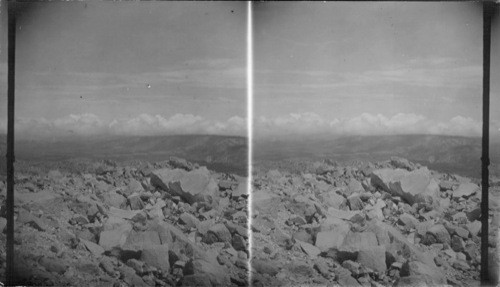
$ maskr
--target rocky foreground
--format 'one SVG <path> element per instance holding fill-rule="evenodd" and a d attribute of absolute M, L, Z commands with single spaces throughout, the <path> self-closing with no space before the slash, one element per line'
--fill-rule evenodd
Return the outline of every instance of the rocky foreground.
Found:
<path fill-rule="evenodd" d="M 122 166 L 108 161 L 97 163 L 73 163 L 69 169 L 44 171 L 44 167 L 34 167 L 28 163 L 17 164 L 15 183 L 15 267 L 17 283 L 25 285 L 118 286 L 243 286 L 248 285 L 247 179 L 230 174 L 216 173 L 177 158 L 168 161 L 154 164 L 144 163 Z M 0 280 L 5 283 L 5 234 L 1 232 L 0 257 Z M 3 202 L 0 220 L 0 230 L 6 232 L 5 206 Z M 0 199 L 5 202 L 6 190 L 5 183 L 0 181 Z"/>
<path fill-rule="evenodd" d="M 478 181 L 456 175 L 436 172 L 401 158 L 393 158 L 389 161 L 376 164 L 366 163 L 344 166 L 329 161 L 318 162 L 301 172 L 296 172 L 284 169 L 257 170 L 253 183 L 254 187 L 252 198 L 252 286 L 309 286 L 313 285 L 368 286 L 479 286 L 481 225 L 480 220 L 480 186 Z M 497 237 L 500 220 L 500 189 L 498 181 L 492 181 L 490 191 L 490 223 L 489 246 L 490 273 L 495 285 L 498 281 L 498 260 Z"/>

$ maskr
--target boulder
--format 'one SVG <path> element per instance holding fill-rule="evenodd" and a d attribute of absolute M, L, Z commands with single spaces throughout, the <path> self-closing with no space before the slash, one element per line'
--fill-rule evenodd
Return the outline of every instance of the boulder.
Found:
<path fill-rule="evenodd" d="M 322 202 L 328 206 L 328 207 L 332 207 L 338 209 L 344 209 L 347 203 L 346 199 L 341 195 L 336 193 L 335 191 L 331 190 L 332 191 L 323 192 L 320 196 L 322 200 Z"/>
<path fill-rule="evenodd" d="M 186 227 L 191 228 L 198 228 L 198 227 L 200 224 L 200 220 L 190 213 L 184 212 L 179 217 L 179 222 L 182 224 L 186 225 Z"/>
<path fill-rule="evenodd" d="M 351 210 L 362 210 L 364 206 L 364 205 L 359 194 L 360 193 L 352 193 L 347 199 L 348 203 Z"/>
<path fill-rule="evenodd" d="M 179 196 L 188 203 L 192 204 L 195 202 L 204 202 L 211 203 L 215 202 L 218 190 L 218 186 L 214 179 L 210 176 L 210 172 L 204 167 L 202 167 L 191 171 L 187 171 L 182 169 L 162 169 L 156 170 L 151 173 L 151 184 L 156 187 L 165 190 L 173 196 Z"/>
<path fill-rule="evenodd" d="M 150 230 L 142 231 L 138 231 L 132 230 L 129 234 L 125 243 L 122 248 L 123 250 L 138 251 L 158 245 L 161 245 L 161 240 L 159 236 L 158 232 Z"/>
<path fill-rule="evenodd" d="M 106 250 L 110 250 L 115 247 L 122 247 L 126 242 L 128 236 L 132 230 L 132 225 L 128 222 L 122 219 L 113 218 L 109 218 L 104 227 L 105 229 L 100 233 L 99 244 L 102 247 Z"/>
<path fill-rule="evenodd" d="M 333 229 L 335 230 L 327 231 L 322 231 L 317 234 L 316 239 L 315 246 L 321 251 L 325 251 L 331 248 L 339 248 L 343 243 L 349 231 L 348 229 Z"/>
<path fill-rule="evenodd" d="M 390 157 L 390 161 L 391 165 L 397 168 L 405 169 L 410 171 L 414 169 L 415 167 L 415 165 L 408 160 L 404 158 L 395 156 Z"/>
<path fill-rule="evenodd" d="M 267 274 L 271 276 L 275 276 L 279 271 L 276 262 L 269 261 L 257 259 L 255 259 L 251 261 L 251 265 L 254 270 L 258 273 L 263 274 Z"/>
<path fill-rule="evenodd" d="M 383 273 L 387 270 L 386 261 L 386 250 L 384 246 L 376 246 L 368 249 L 361 249 L 358 253 L 357 262 L 369 268 L 378 272 Z"/>
<path fill-rule="evenodd" d="M 409 228 L 416 228 L 417 225 L 419 221 L 414 217 L 410 214 L 404 213 L 399 217 L 398 222 L 399 223 Z"/>
<path fill-rule="evenodd" d="M 242 180 L 244 181 L 239 182 L 238 186 L 233 190 L 231 194 L 231 198 L 236 199 L 242 197 L 247 197 L 248 195 L 248 187 L 247 189 L 248 183 L 247 185 L 248 180 L 246 179 Z"/>
<path fill-rule="evenodd" d="M 321 250 L 317 247 L 313 245 L 306 242 L 301 241 L 297 241 L 301 248 L 310 258 L 315 259 L 321 252 Z"/>
<path fill-rule="evenodd" d="M 408 241 L 406 237 L 399 231 L 390 225 L 385 223 L 381 221 L 372 221 L 367 223 L 370 229 L 376 229 L 384 231 L 389 235 L 390 243 L 385 241 L 383 245 L 386 247 L 386 250 L 397 250 L 397 253 L 400 254 L 410 261 L 417 261 L 429 266 L 432 268 L 437 268 L 431 255 L 420 250 L 414 245 Z"/>
<path fill-rule="evenodd" d="M 357 251 L 369 248 L 378 246 L 378 241 L 376 236 L 374 232 L 369 231 L 357 232 L 350 231 L 346 236 L 342 245 L 342 248 L 346 250 Z"/>
<path fill-rule="evenodd" d="M 150 266 L 153 266 L 164 272 L 168 273 L 170 269 L 169 256 L 169 249 L 167 245 L 158 245 L 154 246 L 149 246 L 142 249 L 141 256 L 141 260 L 146 263 Z"/>
<path fill-rule="evenodd" d="M 428 229 L 422 241 L 422 243 L 429 245 L 435 243 L 444 243 L 449 245 L 451 240 L 450 234 L 448 232 L 444 225 L 440 224 L 435 224 Z"/>
<path fill-rule="evenodd" d="M 119 194 L 114 191 L 108 191 L 101 194 L 104 203 L 108 204 L 110 206 L 117 208 L 122 208 L 126 206 L 127 200 L 127 199 L 120 194 Z"/>
<path fill-rule="evenodd" d="M 234 249 L 238 251 L 246 251 L 246 243 L 245 239 L 241 236 L 237 234 L 235 234 L 232 239 L 232 241 L 231 243 Z"/>
<path fill-rule="evenodd" d="M 466 223 L 466 228 L 470 233 L 471 235 L 476 236 L 478 235 L 482 228 L 482 225 L 480 221 L 476 220 L 474 220 L 474 221 L 467 224 Z"/>
<path fill-rule="evenodd" d="M 386 169 L 373 170 L 371 177 L 371 182 L 394 196 L 399 196 L 407 201 L 411 205 L 418 203 L 432 204 L 436 205 L 439 204 L 439 187 L 436 181 L 432 177 L 429 170 L 426 168 L 421 168 L 410 172 L 402 169 Z"/>
<path fill-rule="evenodd" d="M 453 191 L 452 196 L 455 200 L 456 199 L 463 197 L 469 197 L 473 195 L 477 192 L 479 192 L 480 188 L 476 184 L 472 183 L 468 182 L 470 183 L 461 183 L 458 188 L 454 191 Z"/>
<path fill-rule="evenodd" d="M 344 220 L 338 218 L 329 214 L 327 214 L 327 216 L 323 222 L 321 222 L 320 229 L 320 231 L 328 231 L 333 230 L 338 231 L 342 230 L 346 231 L 346 232 L 350 230 L 350 226 L 348 222 Z"/>
<path fill-rule="evenodd" d="M 171 156 L 168 161 L 168 163 L 171 167 L 188 171 L 192 170 L 194 168 L 193 164 L 189 162 L 185 159 L 173 156 Z"/>
<path fill-rule="evenodd" d="M 417 261 L 411 261 L 405 263 L 402 268 L 401 273 L 402 278 L 406 276 L 413 278 L 417 277 L 420 278 L 420 282 L 426 285 L 431 286 L 441 286 L 447 284 L 446 277 L 444 274 L 439 268 L 427 265 L 421 262 Z M 399 282 L 398 286 L 405 286 Z M 403 278 L 403 283 L 405 280 Z"/>
<path fill-rule="evenodd" d="M 451 240 L 450 247 L 451 247 L 453 251 L 458 252 L 463 252 L 465 247 L 465 244 L 461 237 L 454 235 Z"/>
<path fill-rule="evenodd" d="M 349 181 L 347 188 L 348 190 L 348 194 L 359 193 L 361 193 L 365 191 L 361 183 L 357 180 L 353 178 Z"/>
<path fill-rule="evenodd" d="M 139 195 L 140 194 L 134 194 L 130 195 L 127 199 L 130 207 L 132 210 L 142 210 L 144 207 L 145 206 L 142 200 Z"/>
<path fill-rule="evenodd" d="M 138 181 L 134 179 L 131 179 L 125 191 L 125 195 L 128 196 L 134 193 L 140 194 L 145 191 L 141 183 Z"/>
<path fill-rule="evenodd" d="M 157 220 L 151 223 L 150 223 L 147 230 L 157 232 L 160 238 L 161 245 L 167 244 L 171 251 L 181 257 L 181 255 L 193 259 L 201 258 L 205 258 L 205 252 L 192 241 L 180 230 L 176 227 L 169 223 L 164 221 Z"/>
<path fill-rule="evenodd" d="M 99 245 L 92 242 L 84 239 L 80 239 L 80 240 L 86 248 L 90 252 L 96 257 L 100 257 L 104 252 L 105 251 L 104 248 Z"/>
<path fill-rule="evenodd" d="M 43 257 L 37 262 L 42 266 L 49 272 L 54 272 L 60 274 L 64 274 L 69 267 L 67 264 L 65 264 L 59 260 L 53 258 L 49 258 Z"/>
<path fill-rule="evenodd" d="M 230 286 L 230 279 L 229 274 L 226 269 L 217 262 L 216 258 L 212 259 L 196 259 L 188 262 L 184 269 L 184 275 L 204 275 L 204 280 L 210 284 L 205 286 Z"/>
<path fill-rule="evenodd" d="M 207 233 L 203 239 L 204 242 L 210 244 L 217 242 L 231 242 L 232 237 L 230 232 L 224 224 L 220 223 L 219 223 L 210 227 Z"/>

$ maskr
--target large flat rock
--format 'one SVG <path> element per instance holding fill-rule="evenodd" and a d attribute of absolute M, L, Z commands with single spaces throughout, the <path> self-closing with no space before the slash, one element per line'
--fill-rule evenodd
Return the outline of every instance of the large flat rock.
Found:
<path fill-rule="evenodd" d="M 187 171 L 183 169 L 170 169 L 168 168 L 156 170 L 151 173 L 151 184 L 168 192 L 174 196 L 179 196 L 187 202 L 191 204 L 195 202 L 211 202 L 215 200 L 216 193 L 218 190 L 218 186 L 214 179 L 210 176 L 210 172 L 204 167 L 202 167 L 191 171 Z"/>
<path fill-rule="evenodd" d="M 394 196 L 399 196 L 407 201 L 410 205 L 421 202 L 429 204 L 438 204 L 439 194 L 439 185 L 432 177 L 430 171 L 426 168 L 421 168 L 413 171 L 409 171 L 402 169 L 391 169 L 385 168 L 373 171 L 371 177 L 372 184 L 381 188 Z"/>

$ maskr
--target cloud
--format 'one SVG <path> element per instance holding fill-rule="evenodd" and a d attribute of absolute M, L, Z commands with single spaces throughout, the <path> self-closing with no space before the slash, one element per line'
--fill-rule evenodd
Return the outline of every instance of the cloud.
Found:
<path fill-rule="evenodd" d="M 247 122 L 245 118 L 234 116 L 222 121 L 208 120 L 200 116 L 189 114 L 177 114 L 167 117 L 160 115 L 141 114 L 135 117 L 116 119 L 109 121 L 104 121 L 95 114 L 86 113 L 84 114 L 72 114 L 58 119 L 50 120 L 43 118 L 17 118 L 15 125 L 16 138 L 23 139 L 42 139 L 77 136 L 82 137 L 104 135 L 138 135 L 142 136 L 151 135 L 190 134 L 233 135 L 247 136 Z M 437 121 L 418 114 L 410 113 L 400 113 L 390 116 L 379 114 L 364 113 L 354 117 L 327 119 L 315 113 L 306 112 L 304 113 L 292 113 L 283 116 L 269 117 L 256 117 L 253 122 L 254 134 L 256 138 L 285 136 L 289 135 L 302 136 L 319 134 L 326 135 L 364 135 L 419 134 L 453 135 L 466 136 L 482 136 L 482 123 L 472 118 L 458 115 L 446 121 Z M 500 121 L 492 120 L 490 124 L 490 137 L 500 137 Z M 7 122 L 4 118 L 0 123 L 0 133 L 7 133 Z"/>
<path fill-rule="evenodd" d="M 358 116 L 347 118 L 336 118 L 332 120 L 327 120 L 314 113 L 293 113 L 286 116 L 282 116 L 274 118 L 259 117 L 254 120 L 254 134 L 258 137 L 264 137 L 286 135 L 307 135 L 320 134 L 343 135 L 373 135 L 396 134 L 431 134 L 448 135 L 471 136 L 481 136 L 482 132 L 482 123 L 469 117 L 460 116 L 456 116 L 446 121 L 438 121 L 430 119 L 422 115 L 411 113 L 399 113 L 392 116 L 388 116 L 381 114 L 376 114 L 364 113 Z M 499 129 L 500 123 L 494 121 L 490 123 L 490 129 L 492 136 L 500 136 Z"/>
<path fill-rule="evenodd" d="M 142 136 L 149 135 L 192 134 L 204 134 L 233 135 L 246 136 L 246 119 L 235 116 L 229 118 L 225 121 L 216 121 L 208 120 L 200 116 L 189 114 L 176 114 L 168 118 L 158 115 L 142 114 L 132 118 L 128 118 L 114 119 L 108 122 L 102 120 L 98 115 L 87 113 L 78 115 L 72 114 L 64 117 L 51 120 L 44 118 L 17 118 L 15 124 L 16 138 L 27 139 L 42 139 L 77 136 L 80 137 L 106 135 L 138 135 Z M 6 133 L 6 121 L 0 121 L 0 132 Z"/>

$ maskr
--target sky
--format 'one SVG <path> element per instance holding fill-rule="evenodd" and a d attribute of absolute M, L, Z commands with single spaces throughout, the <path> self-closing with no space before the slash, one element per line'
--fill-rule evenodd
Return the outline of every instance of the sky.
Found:
<path fill-rule="evenodd" d="M 247 9 L 245 3 L 225 2 L 131 2 L 106 2 L 89 1 L 85 2 L 26 3 L 18 18 L 18 25 L 16 47 L 16 136 L 47 136 L 111 134 L 140 135 L 198 133 L 246 135 L 246 35 Z M 7 49 L 3 44 L 0 54 L 0 67 L 5 79 Z M 6 11 L 2 15 L 2 29 L 6 26 Z M 6 28 L 2 31 L 2 43 L 6 43 Z M 0 105 L 6 106 L 6 97 L 2 97 Z M 5 118 L 6 109 L 0 113 Z"/>
<path fill-rule="evenodd" d="M 26 3 L 18 19 L 16 59 L 16 138 L 105 135 L 146 135 L 200 133 L 247 136 L 246 62 L 247 14 L 245 2 L 76 2 Z M 482 10 L 476 2 L 253 2 L 254 112 L 253 116 L 254 136 L 266 138 L 293 135 L 405 134 L 414 133 L 480 136 L 482 123 Z M 500 27 L 497 19 L 492 30 L 490 130 L 492 137 L 500 136 L 500 81 L 496 81 L 500 76 Z M 5 0 L 0 0 L 0 85 L 2 93 L 6 95 L 7 64 Z M 6 131 L 6 96 L 0 98 L 0 134 Z"/>
<path fill-rule="evenodd" d="M 276 2 L 254 4 L 254 90 L 255 136 L 274 137 L 285 134 L 394 134 L 417 133 L 481 136 L 482 96 L 482 9 L 477 3 L 360 2 Z M 493 80 L 500 78 L 499 40 L 500 32 L 496 23 L 492 45 L 492 65 L 491 118 L 492 132 L 498 134 L 500 126 L 500 90 L 499 81 Z"/>

